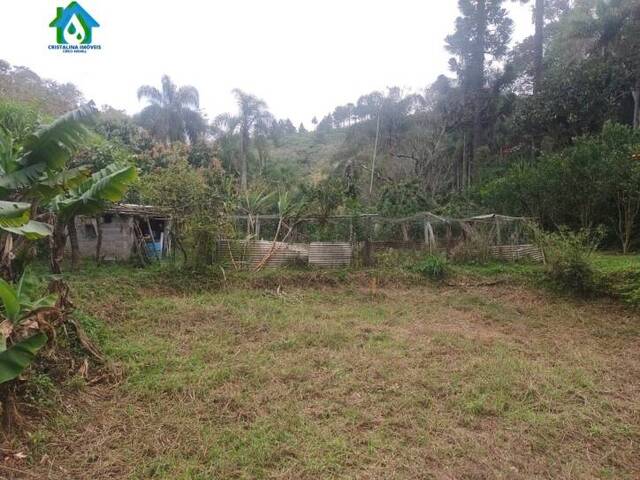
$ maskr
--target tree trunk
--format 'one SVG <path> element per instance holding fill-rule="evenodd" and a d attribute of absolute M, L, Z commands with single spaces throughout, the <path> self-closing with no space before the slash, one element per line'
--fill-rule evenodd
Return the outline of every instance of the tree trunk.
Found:
<path fill-rule="evenodd" d="M 534 45 L 534 93 L 540 92 L 544 73 L 543 71 L 544 45 L 544 30 L 545 8 L 545 0 L 536 0 L 535 5 L 535 22 Z"/>
<path fill-rule="evenodd" d="M 481 143 L 482 123 L 481 113 L 482 107 L 482 93 L 484 86 L 484 74 L 487 28 L 488 21 L 485 0 L 478 0 L 476 16 L 476 26 L 478 34 L 473 48 L 471 72 L 471 92 L 473 96 L 473 122 L 471 131 L 470 148 L 468 153 L 467 170 L 466 174 L 467 178 L 467 187 L 471 185 L 474 174 L 476 152 Z"/>
<path fill-rule="evenodd" d="M 22 423 L 22 418 L 18 411 L 16 397 L 13 382 L 9 382 L 0 385 L 0 404 L 2 411 L 2 430 L 5 435 L 12 435 Z"/>
<path fill-rule="evenodd" d="M 633 129 L 640 129 L 640 78 L 639 76 L 635 83 L 634 90 L 633 88 L 632 94 L 634 102 L 633 125 Z"/>
<path fill-rule="evenodd" d="M 247 179 L 248 171 L 247 160 L 248 134 L 243 131 L 241 133 L 240 145 L 241 179 L 241 191 L 246 192 L 248 187 L 248 183 Z"/>
<path fill-rule="evenodd" d="M 378 146 L 380 125 L 381 107 L 378 112 L 376 128 L 376 133 L 373 152 L 372 159 L 371 173 L 370 182 L 369 195 L 371 198 L 373 189 L 374 181 L 374 177 L 376 162 L 377 150 Z"/>
<path fill-rule="evenodd" d="M 74 272 L 79 265 L 80 261 L 80 255 L 78 237 L 76 225 L 76 220 L 74 215 L 68 223 L 67 227 L 71 249 L 71 267 Z"/>
<path fill-rule="evenodd" d="M 64 257 L 64 250 L 66 242 L 66 231 L 65 233 L 66 225 L 60 219 L 56 219 L 54 226 L 53 232 L 50 238 L 50 269 L 52 274 L 61 274 L 61 264 Z"/>

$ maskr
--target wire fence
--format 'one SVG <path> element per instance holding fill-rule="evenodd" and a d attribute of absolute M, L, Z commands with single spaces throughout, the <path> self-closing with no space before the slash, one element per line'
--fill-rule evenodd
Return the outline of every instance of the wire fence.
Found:
<path fill-rule="evenodd" d="M 228 217 L 236 233 L 235 238 L 220 238 L 215 243 L 214 259 L 232 264 L 237 268 L 248 268 L 259 269 L 263 267 L 290 265 L 340 266 L 353 264 L 372 265 L 376 263 L 376 258 L 384 252 L 402 250 L 443 254 L 450 258 L 464 260 L 498 258 L 509 260 L 531 259 L 535 261 L 543 261 L 542 252 L 533 244 L 529 219 L 495 214 L 458 219 L 424 212 L 403 218 L 391 218 L 373 214 L 347 216 L 284 218 L 274 215 L 242 215 Z"/>

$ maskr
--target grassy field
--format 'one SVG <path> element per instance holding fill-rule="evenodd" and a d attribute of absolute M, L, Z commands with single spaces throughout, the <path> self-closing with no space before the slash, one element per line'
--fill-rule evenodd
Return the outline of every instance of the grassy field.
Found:
<path fill-rule="evenodd" d="M 273 272 L 252 283 L 239 281 L 225 288 L 157 272 L 153 274 L 121 268 L 107 268 L 72 277 L 81 320 L 106 353 L 126 371 L 120 384 L 76 385 L 77 390 L 58 392 L 60 407 L 24 440 L 16 440 L 12 448 L 24 450 L 28 457 L 11 467 L 25 475 L 15 478 L 64 479 L 419 479 L 640 478 L 640 316 L 610 301 L 587 302 L 563 299 L 511 282 L 495 285 L 438 285 L 340 272 L 328 275 L 306 272 L 286 283 L 281 275 Z"/>

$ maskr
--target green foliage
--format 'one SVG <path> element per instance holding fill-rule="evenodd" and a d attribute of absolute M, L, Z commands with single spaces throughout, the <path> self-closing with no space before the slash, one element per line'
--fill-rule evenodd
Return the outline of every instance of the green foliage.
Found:
<path fill-rule="evenodd" d="M 25 368 L 29 366 L 34 359 L 37 353 L 46 343 L 48 339 L 44 333 L 40 332 L 28 338 L 13 345 L 0 353 L 0 384 L 7 382 L 16 378 L 23 372 Z"/>
<path fill-rule="evenodd" d="M 32 107 L 13 101 L 3 101 L 0 101 L 0 125 L 5 132 L 9 134 L 14 141 L 18 144 L 25 140 L 27 136 L 34 132 L 39 123 L 40 115 L 37 110 Z"/>
<path fill-rule="evenodd" d="M 0 128 L 0 200 L 2 204 L 0 211 L 0 228 L 15 234 L 27 236 L 30 240 L 51 234 L 50 226 L 30 220 L 30 205 L 25 203 L 7 202 L 16 198 L 37 198 L 41 201 L 50 200 L 45 196 L 57 194 L 57 186 L 69 179 L 59 177 L 72 153 L 86 137 L 88 133 L 85 125 L 96 111 L 91 103 L 60 117 L 50 124 L 38 128 L 34 133 L 27 136 L 19 145 L 11 135 Z"/>
<path fill-rule="evenodd" d="M 407 182 L 395 182 L 387 184 L 383 189 L 377 206 L 377 210 L 381 215 L 389 217 L 401 217 L 428 210 L 433 205 L 425 196 L 421 188 L 420 181 L 412 180 Z"/>
<path fill-rule="evenodd" d="M 194 169 L 189 163 L 186 156 L 177 156 L 164 168 L 157 168 L 140 178 L 139 193 L 141 203 L 167 208 L 175 215 L 174 234 L 178 235 L 177 241 L 188 250 L 206 253 L 199 261 L 206 263 L 210 258 L 212 250 L 211 242 L 225 227 L 223 216 L 231 205 L 225 201 L 228 193 L 223 171 L 215 169 Z M 193 262 L 199 262 L 198 258 L 193 258 Z"/>
<path fill-rule="evenodd" d="M 327 178 L 314 185 L 301 185 L 301 194 L 306 200 L 309 207 L 308 209 L 310 214 L 319 216 L 321 220 L 325 220 L 332 215 L 344 204 L 346 197 L 346 188 L 343 179 Z"/>
<path fill-rule="evenodd" d="M 587 295 L 596 292 L 597 281 L 591 258 L 597 247 L 602 237 L 602 230 L 582 230 L 578 232 L 574 232 L 562 227 L 557 233 L 546 233 L 539 230 L 536 233 L 536 240 L 543 250 L 546 262 L 546 274 L 552 285 L 561 290 L 582 295 Z"/>
<path fill-rule="evenodd" d="M 186 86 L 178 87 L 167 75 L 163 75 L 161 82 L 161 90 L 149 85 L 141 86 L 137 92 L 139 101 L 143 99 L 150 103 L 136 116 L 137 121 L 151 132 L 154 137 L 162 142 L 173 142 L 189 140 L 193 143 L 197 141 L 205 131 L 205 122 L 199 111 L 199 94 L 196 88 L 192 86 Z"/>
<path fill-rule="evenodd" d="M 58 196 L 52 200 L 51 204 L 54 211 L 66 222 L 76 215 L 93 215 L 105 209 L 109 202 L 115 202 L 122 199 L 129 185 L 137 180 L 137 170 L 133 165 L 111 164 L 96 173 L 69 192 Z"/>
<path fill-rule="evenodd" d="M 42 331 L 25 339 L 24 335 L 29 335 L 30 331 L 24 331 L 23 324 L 38 311 L 52 308 L 55 303 L 55 296 L 38 297 L 34 287 L 34 282 L 24 273 L 17 285 L 13 285 L 0 278 L 0 299 L 2 303 L 2 316 L 5 320 L 0 323 L 0 384 L 16 378 L 32 362 L 37 352 L 47 341 L 47 337 Z"/>
<path fill-rule="evenodd" d="M 442 280 L 447 276 L 449 267 L 447 260 L 445 257 L 438 255 L 428 255 L 428 256 L 419 261 L 411 267 L 411 270 L 423 276 L 432 280 Z"/>
<path fill-rule="evenodd" d="M 637 219 L 640 208 L 640 164 L 638 154 L 640 150 L 640 132 L 624 125 L 606 122 L 600 134 L 584 136 L 576 139 L 574 145 L 556 153 L 545 154 L 534 164 L 522 162 L 512 166 L 505 175 L 489 182 L 480 189 L 481 202 L 491 210 L 510 214 L 534 217 L 546 228 L 565 225 L 572 229 L 577 230 L 599 224 L 606 226 L 608 237 L 617 236 L 626 252 L 637 233 Z"/>
<path fill-rule="evenodd" d="M 28 105 L 30 109 L 47 115 L 56 116 L 73 109 L 82 103 L 82 95 L 75 85 L 68 83 L 63 84 L 49 79 L 44 79 L 25 66 L 13 66 L 4 60 L 0 60 L 0 99 L 6 98 L 24 105 Z"/>

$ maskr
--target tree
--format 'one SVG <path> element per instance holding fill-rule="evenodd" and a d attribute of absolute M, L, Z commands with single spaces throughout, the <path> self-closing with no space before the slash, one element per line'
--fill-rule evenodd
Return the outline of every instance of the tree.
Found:
<path fill-rule="evenodd" d="M 39 218 L 38 206 L 46 203 L 56 195 L 77 184 L 88 175 L 85 169 L 66 170 L 67 163 L 72 154 L 87 137 L 88 131 L 85 124 L 94 116 L 96 110 L 93 104 L 88 104 L 60 117 L 50 124 L 39 127 L 34 133 L 30 134 L 20 143 L 15 143 L 10 133 L 0 128 L 0 228 L 6 232 L 0 242 L 2 246 L 0 252 L 2 275 L 5 279 L 13 280 L 21 274 L 28 259 L 28 244 L 24 241 L 46 237 L 52 235 L 52 229 L 49 225 L 32 219 Z"/>
<path fill-rule="evenodd" d="M 222 128 L 228 134 L 239 134 L 240 138 L 239 145 L 240 169 L 240 182 L 242 191 L 246 192 L 248 184 L 248 154 L 252 141 L 252 135 L 257 132 L 267 134 L 273 121 L 272 115 L 267 111 L 267 103 L 253 95 L 246 93 L 239 89 L 234 89 L 233 94 L 235 95 L 238 108 L 238 113 L 234 116 L 227 114 L 223 114 L 217 117 L 215 123 L 218 127 Z"/>
<path fill-rule="evenodd" d="M 307 130 L 302 122 L 301 122 L 299 127 L 298 129 L 298 133 L 305 134 L 303 133 L 308 133 Z"/>
<path fill-rule="evenodd" d="M 141 125 L 149 130 L 155 138 L 165 143 L 188 140 L 193 143 L 200 137 L 205 130 L 205 122 L 199 111 L 199 94 L 196 88 L 192 86 L 185 86 L 179 87 L 171 81 L 170 76 L 164 75 L 161 81 L 162 85 L 161 90 L 149 85 L 141 86 L 137 93 L 139 100 L 145 99 L 150 104 L 137 115 L 137 119 Z"/>
<path fill-rule="evenodd" d="M 461 14 L 456 20 L 456 31 L 446 38 L 446 49 L 458 57 L 450 61 L 451 69 L 457 73 L 464 95 L 464 102 L 471 114 L 471 118 L 466 120 L 467 131 L 463 141 L 462 186 L 469 186 L 474 173 L 474 156 L 482 141 L 482 121 L 486 75 L 486 54 L 493 60 L 499 60 L 506 54 L 513 27 L 513 23 L 502 6 L 505 0 L 459 0 L 458 4 Z"/>
<path fill-rule="evenodd" d="M 607 173 L 607 188 L 612 201 L 616 206 L 616 211 L 614 229 L 620 241 L 623 254 L 627 254 L 631 246 L 640 209 L 640 131 L 623 125 L 606 122 L 601 135 L 602 149 L 602 155 Z"/>
<path fill-rule="evenodd" d="M 222 228 L 223 218 L 228 206 L 223 203 L 223 199 L 233 194 L 231 186 L 227 185 L 219 170 L 214 168 L 200 169 L 193 168 L 184 156 L 177 156 L 165 167 L 141 176 L 139 186 L 141 201 L 148 204 L 170 209 L 178 220 L 172 227 L 177 249 L 181 250 L 187 261 L 187 251 L 192 248 L 196 250 L 193 259 L 195 265 L 201 265 L 210 260 L 214 248 L 210 243 Z"/>
<path fill-rule="evenodd" d="M 0 238 L 3 277 L 0 281 L 0 299 L 4 307 L 0 324 L 0 398 L 4 427 L 8 429 L 17 413 L 12 385 L 8 383 L 18 377 L 49 339 L 44 332 L 54 330 L 65 317 L 58 308 L 53 308 L 56 298 L 51 296 L 38 299 L 31 295 L 24 274 L 25 266 L 33 249 L 29 241 L 50 236 L 53 230 L 49 225 L 36 220 L 43 220 L 47 217 L 40 215 L 39 206 L 86 177 L 86 172 L 80 169 L 66 170 L 67 163 L 72 154 L 86 138 L 88 133 L 85 123 L 95 115 L 95 106 L 88 104 L 60 117 L 50 124 L 38 127 L 35 131 L 16 141 L 9 130 L 0 124 Z M 58 299 L 57 304 L 64 304 L 63 299 Z M 19 279 L 14 286 L 7 281 L 15 281 Z"/>
<path fill-rule="evenodd" d="M 82 95 L 75 85 L 70 83 L 62 84 L 48 79 L 44 79 L 28 68 L 23 66 L 12 66 L 7 62 L 0 59 L 0 97 L 32 106 L 42 113 L 54 116 L 58 116 L 76 108 L 84 101 Z"/>
<path fill-rule="evenodd" d="M 620 65 L 629 81 L 629 87 L 634 104 L 632 125 L 636 129 L 640 129 L 640 57 L 638 53 L 640 49 L 640 4 L 634 0 L 612 0 L 608 1 L 598 0 L 595 11 L 586 26 L 586 31 L 591 33 L 594 41 L 591 53 L 595 55 L 602 54 L 606 62 Z"/>

